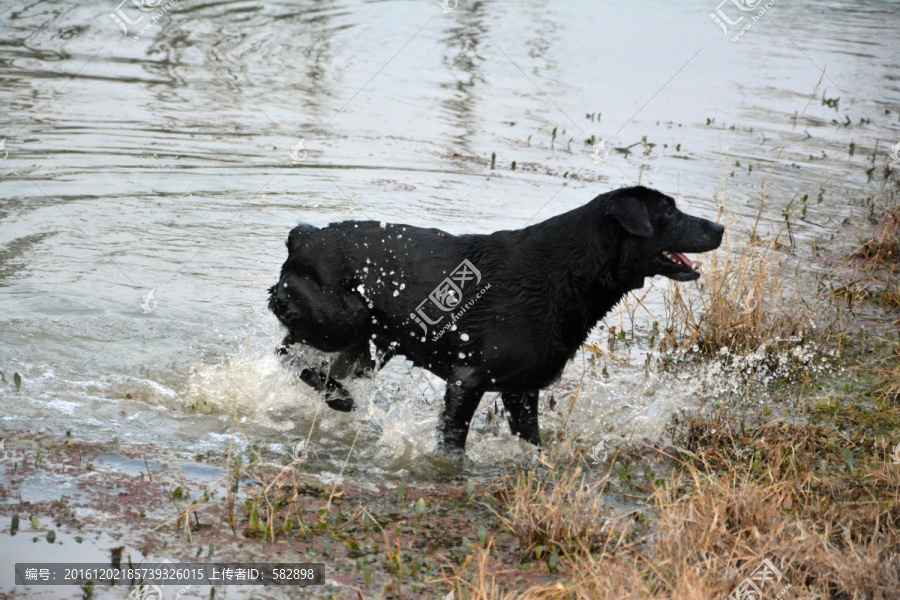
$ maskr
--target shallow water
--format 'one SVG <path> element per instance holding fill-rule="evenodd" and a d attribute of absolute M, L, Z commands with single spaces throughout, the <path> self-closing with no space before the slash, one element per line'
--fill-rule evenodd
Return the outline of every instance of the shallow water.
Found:
<path fill-rule="evenodd" d="M 7 431 L 49 430 L 95 441 L 117 438 L 151 442 L 175 451 L 224 455 L 231 440 L 287 456 L 308 435 L 312 468 L 377 475 L 409 473 L 427 479 L 443 382 L 397 358 L 376 379 L 356 386 L 362 409 L 349 415 L 332 412 L 280 366 L 271 352 L 282 335 L 264 303 L 285 256 L 284 241 L 291 225 L 366 218 L 431 226 L 457 233 L 517 228 L 579 206 L 599 193 L 638 181 L 672 194 L 693 214 L 719 219 L 726 195 L 730 243 L 740 246 L 759 211 L 764 232 L 777 231 L 790 200 L 809 196 L 804 217 L 793 219 L 794 257 L 807 258 L 813 239 L 826 246 L 845 220 L 863 219 L 861 201 L 877 192 L 890 147 L 899 141 L 900 9 L 884 1 L 778 3 L 736 43 L 709 18 L 715 2 L 463 3 L 447 14 L 437 2 L 290 3 L 178 1 L 138 39 L 132 39 L 155 13 L 120 4 L 128 19 L 141 22 L 125 36 L 111 16 L 115 2 L 62 2 L 2 3 L 0 130 L 8 155 L 0 165 L 0 366 L 5 376 L 0 424 Z M 577 357 L 554 392 L 555 410 L 542 398 L 544 438 L 551 439 L 564 427 L 586 440 L 657 437 L 674 410 L 695 403 L 700 381 L 643 370 L 644 350 L 637 344 L 617 351 L 631 363 Z M 486 396 L 468 447 L 475 474 L 535 456 L 531 448 L 510 439 L 506 426 L 488 418 L 496 397 Z M 632 303 L 639 327 L 663 318 L 659 280 L 639 307 Z M 592 136 L 620 149 L 647 141 L 595 164 L 584 141 Z M 628 329 L 630 317 L 609 314 L 606 324 Z M 568 405 L 583 374 L 585 382 L 570 417 Z M 760 210 L 758 190 L 767 181 L 768 201 Z M 21 392 L 11 385 L 13 371 L 24 378 Z"/>

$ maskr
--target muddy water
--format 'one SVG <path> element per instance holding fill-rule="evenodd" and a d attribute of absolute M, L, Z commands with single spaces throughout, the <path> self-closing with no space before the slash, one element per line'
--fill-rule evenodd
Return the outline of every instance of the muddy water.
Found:
<path fill-rule="evenodd" d="M 779 2 L 735 43 L 709 18 L 715 3 L 463 2 L 446 14 L 438 2 L 176 2 L 158 20 L 127 2 L 113 19 L 116 2 L 2 2 L 0 136 L 6 139 L 0 179 L 0 366 L 4 374 L 0 424 L 11 438 L 42 429 L 93 440 L 123 439 L 152 442 L 173 451 L 223 455 L 229 443 L 253 443 L 284 457 L 307 435 L 313 470 L 338 471 L 343 463 L 364 477 L 406 473 L 427 479 L 443 382 L 397 358 L 375 380 L 357 385 L 362 408 L 349 415 L 335 413 L 281 368 L 271 352 L 282 333 L 264 303 L 285 254 L 283 241 L 292 224 L 372 218 L 471 233 L 516 228 L 574 208 L 599 193 L 638 181 L 675 195 L 692 214 L 728 220 L 732 244 L 739 247 L 758 212 L 765 232 L 779 228 L 785 207 L 808 195 L 807 211 L 793 222 L 793 255 L 803 261 L 814 239 L 827 246 L 846 220 L 862 219 L 860 200 L 877 193 L 890 146 L 899 141 L 900 9 L 885 2 Z M 542 407 L 545 438 L 567 429 L 586 441 L 657 436 L 674 410 L 695 402 L 697 380 L 643 370 L 643 343 L 651 321 L 663 319 L 659 280 L 640 306 L 631 304 L 641 337 L 616 351 L 624 360 L 577 358 Z M 475 475 L 534 454 L 508 437 L 508 428 L 487 417 L 497 398 L 488 395 L 482 405 L 468 449 Z M 613 149 L 605 163 L 592 162 L 585 140 L 592 137 Z M 611 314 L 605 325 L 628 326 L 627 315 Z M 573 390 L 584 377 L 582 392 L 568 416 Z M 759 188 L 768 184 L 767 202 L 760 209 Z M 740 13 L 730 4 L 721 8 L 735 21 Z M 13 371 L 24 378 L 19 392 L 12 384 Z M 606 329 L 592 335 L 605 343 Z"/>

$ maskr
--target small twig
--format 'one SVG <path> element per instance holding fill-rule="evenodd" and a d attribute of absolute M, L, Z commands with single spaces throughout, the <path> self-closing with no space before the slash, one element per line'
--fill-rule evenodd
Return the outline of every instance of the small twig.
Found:
<path fill-rule="evenodd" d="M 341 477 L 348 463 L 356 442 L 361 431 L 362 430 L 358 430 L 349 450 L 346 458 L 338 475 L 339 479 Z M 336 479 L 331 492 L 325 508 L 326 512 L 328 512 L 337 487 L 337 479 Z"/>

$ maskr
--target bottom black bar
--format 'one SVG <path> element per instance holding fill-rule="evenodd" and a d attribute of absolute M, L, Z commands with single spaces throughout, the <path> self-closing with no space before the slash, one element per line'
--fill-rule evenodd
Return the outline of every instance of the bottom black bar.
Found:
<path fill-rule="evenodd" d="M 179 563 L 167 561 L 120 567 L 102 563 L 15 563 L 15 585 L 83 585 L 87 582 L 130 585 L 142 584 L 159 586 L 172 585 L 278 585 L 308 586 L 324 584 L 325 565 L 321 563 Z"/>

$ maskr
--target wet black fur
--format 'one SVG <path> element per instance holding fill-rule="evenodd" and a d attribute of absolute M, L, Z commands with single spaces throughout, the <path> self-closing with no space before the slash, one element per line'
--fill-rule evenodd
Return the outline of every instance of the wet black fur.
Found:
<path fill-rule="evenodd" d="M 660 252 L 706 252 L 721 245 L 723 226 L 679 212 L 670 196 L 640 186 L 604 193 L 582 207 L 523 229 L 480 235 L 453 235 L 439 230 L 365 221 L 335 223 L 321 229 L 302 224 L 291 230 L 287 243 L 289 255 L 277 284 L 270 288 L 269 307 L 288 330 L 281 352 L 294 343 L 341 354 L 327 367 L 301 366 L 301 379 L 325 394 L 330 407 L 350 411 L 354 403 L 339 381 L 376 370 L 397 353 L 448 381 L 439 427 L 439 446 L 445 450 L 463 451 L 470 421 L 484 392 L 501 392 L 513 433 L 540 446 L 537 412 L 538 391 L 556 381 L 596 323 L 630 291 L 642 287 L 646 277 L 661 274 L 683 282 L 700 276 L 687 267 L 678 268 L 660 256 Z M 490 286 L 457 321 L 455 329 L 434 340 L 434 335 L 451 317 L 426 303 L 431 319 L 443 315 L 442 322 L 425 332 L 409 315 L 466 258 L 482 273 L 479 285 L 466 285 L 456 312 L 486 286 Z M 374 357 L 370 351 L 370 339 L 378 351 Z"/>

